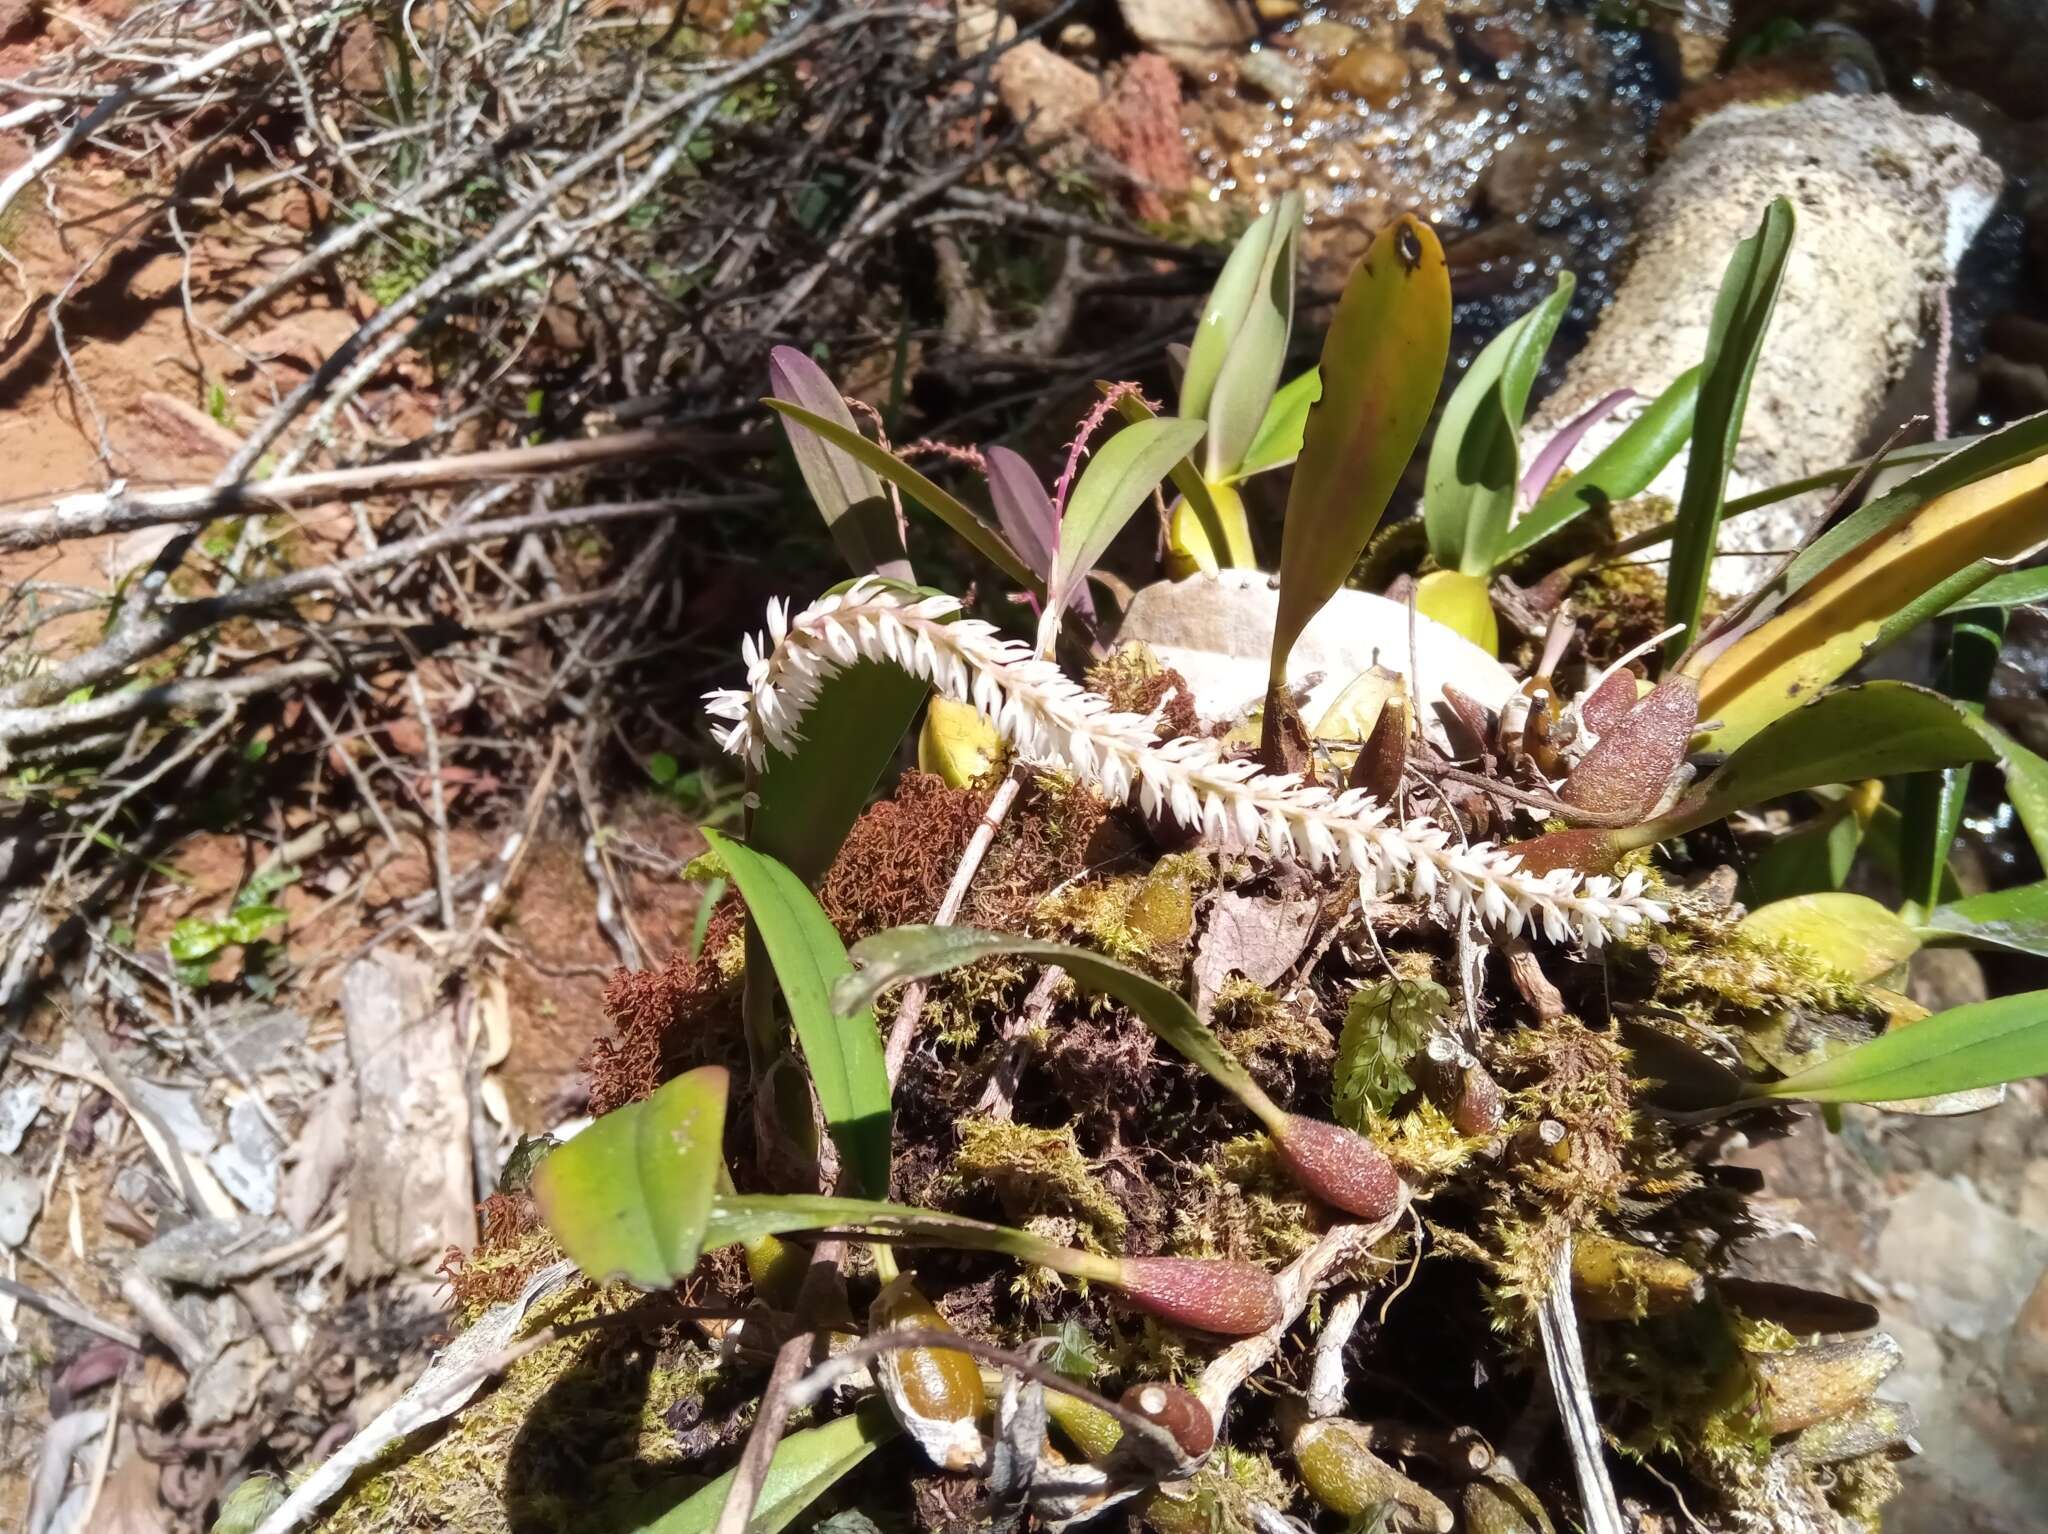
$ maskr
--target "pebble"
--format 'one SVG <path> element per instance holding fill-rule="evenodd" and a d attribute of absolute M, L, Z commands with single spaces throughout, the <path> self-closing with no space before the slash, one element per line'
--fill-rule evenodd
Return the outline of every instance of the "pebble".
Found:
<path fill-rule="evenodd" d="M 1411 71 L 1407 57 L 1399 50 L 1359 43 L 1329 65 L 1325 77 L 1329 85 L 1373 106 L 1383 108 L 1391 105 L 1410 87 Z"/>
<path fill-rule="evenodd" d="M 1303 71 L 1278 52 L 1264 49 L 1250 52 L 1239 63 L 1239 76 L 1242 81 L 1280 102 L 1300 101 L 1306 97 L 1311 83 Z"/>

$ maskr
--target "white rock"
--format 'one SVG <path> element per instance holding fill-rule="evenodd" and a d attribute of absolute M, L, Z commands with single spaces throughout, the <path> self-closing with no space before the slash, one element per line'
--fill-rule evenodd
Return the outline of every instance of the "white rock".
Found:
<path fill-rule="evenodd" d="M 1563 382 L 1533 416 L 1524 440 L 1524 460 L 1556 431 L 1612 389 L 1634 388 L 1639 402 L 1589 432 L 1570 458 L 1575 470 L 1610 443 L 1631 415 L 1703 355 L 1722 272 L 1738 241 L 1753 233 L 1768 201 L 1783 194 L 1795 204 L 1797 221 L 1780 295 L 1754 379 L 1728 493 L 1731 497 L 1843 463 L 1861 452 L 1887 390 L 1933 327 L 1933 302 L 1998 197 L 2002 177 L 1968 130 L 1943 117 L 1908 113 L 1887 97 L 1828 95 L 1777 106 L 1734 104 L 1701 119 L 1644 188 L 1627 273 L 1584 350 L 1569 363 Z M 1722 550 L 1765 551 L 1792 547 L 1825 507 L 1826 494 L 1810 494 L 1730 521 L 1721 531 Z M 1716 561 L 1710 579 L 1722 595 L 1740 594 L 1774 565 L 1770 557 L 1731 554 Z M 1675 500 L 1684 482 L 1683 452 L 1649 488 Z"/>
<path fill-rule="evenodd" d="M 1141 642 L 1188 681 L 1198 715 L 1206 722 L 1234 720 L 1263 701 L 1277 602 L 1275 579 L 1257 571 L 1228 570 L 1147 586 L 1135 594 L 1118 637 L 1125 642 Z M 1369 593 L 1342 589 L 1308 625 L 1290 656 L 1289 681 L 1297 684 L 1319 674 L 1301 713 L 1311 726 L 1349 681 L 1377 663 L 1405 676 L 1413 670 L 1425 717 L 1448 684 L 1498 711 L 1517 688 L 1517 681 L 1498 661 L 1450 629 L 1417 614 L 1413 621 L 1419 665 L 1410 667 L 1410 608 Z M 1426 716 L 1425 725 L 1438 734 L 1435 718 Z"/>
<path fill-rule="evenodd" d="M 39 1113 L 44 1103 L 44 1088 L 40 1081 L 27 1080 L 0 1090 L 0 1154 L 11 1154 L 19 1148 L 22 1138 Z"/>
<path fill-rule="evenodd" d="M 9 1248 L 19 1247 L 26 1239 L 42 1206 L 41 1180 L 16 1162 L 12 1156 L 0 1155 L 0 1247 Z"/>

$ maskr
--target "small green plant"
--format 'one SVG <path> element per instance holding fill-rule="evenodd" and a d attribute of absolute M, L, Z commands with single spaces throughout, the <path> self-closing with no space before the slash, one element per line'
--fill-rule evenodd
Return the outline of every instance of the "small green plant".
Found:
<path fill-rule="evenodd" d="M 187 916 L 175 924 L 166 947 L 180 982 L 196 989 L 211 983 L 213 968 L 227 949 L 246 948 L 245 983 L 262 995 L 274 984 L 263 975 L 269 956 L 269 935 L 288 920 L 287 911 L 274 903 L 275 895 L 298 878 L 298 870 L 283 866 L 255 875 L 239 890 L 224 917 Z"/>

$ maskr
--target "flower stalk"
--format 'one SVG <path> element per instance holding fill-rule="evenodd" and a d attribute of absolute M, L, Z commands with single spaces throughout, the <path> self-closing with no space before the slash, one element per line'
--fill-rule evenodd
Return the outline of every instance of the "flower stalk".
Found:
<path fill-rule="evenodd" d="M 1619 879 L 1560 867 L 1532 873 L 1516 853 L 1484 842 L 1461 846 L 1442 828 L 1423 820 L 1397 821 L 1390 806 L 1355 788 L 1337 794 L 1288 774 L 1263 773 L 1255 762 L 1224 760 L 1214 741 L 1184 737 L 1159 745 L 1152 718 L 1120 711 L 984 621 L 957 617 L 960 604 L 950 596 L 915 594 L 865 578 L 793 615 L 782 602 L 770 603 L 767 633 L 744 641 L 748 686 L 709 694 L 706 711 L 731 723 L 716 734 L 723 748 L 759 767 L 771 751 L 788 754 L 800 744 L 802 720 L 832 676 L 862 660 L 893 665 L 932 683 L 945 698 L 974 705 L 1022 759 L 1067 770 L 1113 800 L 1136 799 L 1147 816 L 1166 818 L 1223 845 L 1355 874 L 1364 900 L 1404 891 L 1438 902 L 1454 920 L 1469 913 L 1488 928 L 1514 933 L 1530 928 L 1557 942 L 1575 939 L 1591 946 L 1667 916 L 1637 871 Z"/>

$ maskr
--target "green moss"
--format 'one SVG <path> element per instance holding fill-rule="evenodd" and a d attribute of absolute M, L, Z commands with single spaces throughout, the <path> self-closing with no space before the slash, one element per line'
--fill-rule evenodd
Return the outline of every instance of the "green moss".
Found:
<path fill-rule="evenodd" d="M 1039 901 L 1033 913 L 1033 926 L 1076 936 L 1108 956 L 1161 973 L 1179 973 L 1192 932 L 1195 895 L 1214 881 L 1213 864 L 1205 854 L 1191 853 L 1165 856 L 1147 874 L 1087 881 L 1067 886 Z"/>
<path fill-rule="evenodd" d="M 1199 1168 L 1176 1196 L 1168 1248 L 1174 1255 L 1231 1258 L 1276 1266 L 1292 1260 L 1311 1245 L 1319 1232 L 1315 1209 L 1274 1154 L 1269 1140 L 1262 1134 L 1231 1139 L 1218 1147 L 1211 1162 Z"/>
<path fill-rule="evenodd" d="M 1012 1221 L 1049 1214 L 1073 1216 L 1084 1245 L 1101 1252 L 1119 1248 L 1128 1230 L 1128 1219 L 1081 1154 L 1071 1125 L 1052 1129 L 1025 1126 L 990 1117 L 973 1117 L 959 1124 L 960 1144 L 952 1170 L 966 1188 L 987 1188 L 997 1196 Z"/>
<path fill-rule="evenodd" d="M 699 1401 L 717 1362 L 709 1351 L 689 1343 L 666 1350 L 633 1335 L 600 1331 L 573 1335 L 548 1344 L 514 1363 L 499 1380 L 448 1422 L 399 1442 L 359 1480 L 322 1524 L 323 1534 L 398 1534 L 455 1529 L 471 1534 L 578 1530 L 586 1526 L 590 1508 L 610 1495 L 631 1493 L 684 1462 L 668 1413 L 683 1403 Z M 620 1312 L 641 1299 L 633 1290 L 580 1283 L 533 1308 L 529 1329 Z"/>
<path fill-rule="evenodd" d="M 1143 1515 L 1148 1525 L 1162 1534 L 1252 1534 L 1259 1526 L 1251 1511 L 1254 1504 L 1283 1509 L 1293 1500 L 1293 1489 L 1278 1469 L 1262 1455 L 1222 1444 L 1213 1453 L 1209 1464 L 1192 1478 L 1156 1492 L 1146 1504 Z"/>

